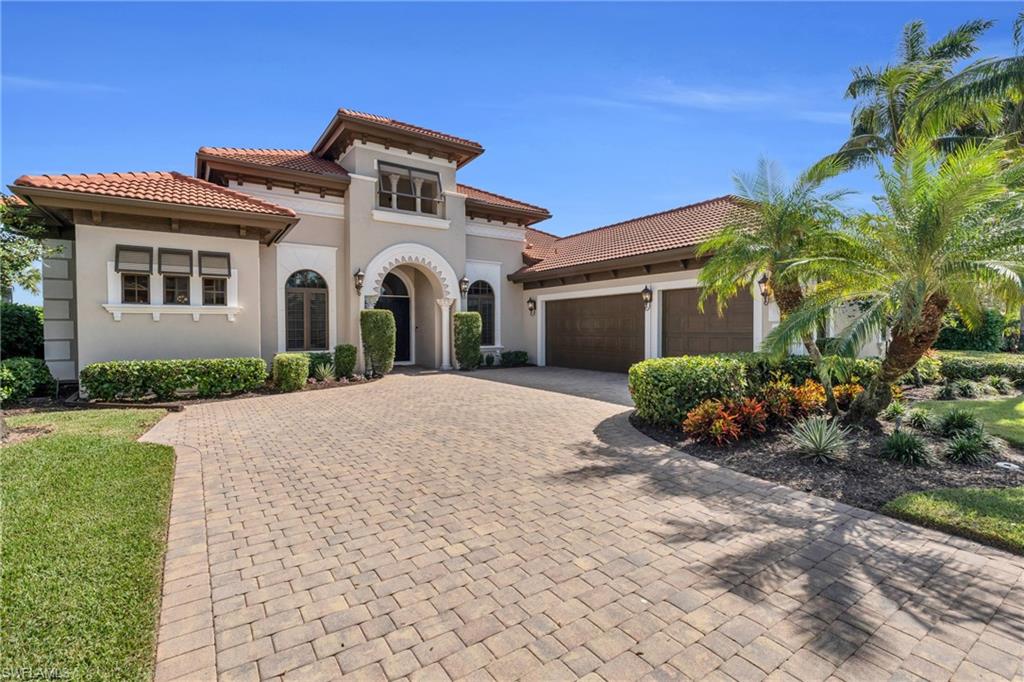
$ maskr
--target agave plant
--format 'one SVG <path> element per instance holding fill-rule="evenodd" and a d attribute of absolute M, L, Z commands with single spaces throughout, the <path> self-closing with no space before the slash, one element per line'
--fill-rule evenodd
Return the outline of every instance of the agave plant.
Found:
<path fill-rule="evenodd" d="M 823 416 L 814 416 L 803 420 L 794 425 L 788 437 L 789 442 L 801 457 L 820 463 L 828 463 L 833 462 L 841 458 L 846 447 L 849 431 L 831 418 Z"/>
<path fill-rule="evenodd" d="M 319 381 L 328 381 L 334 377 L 334 368 L 333 363 L 323 362 L 314 366 L 313 371 L 314 377 Z"/>

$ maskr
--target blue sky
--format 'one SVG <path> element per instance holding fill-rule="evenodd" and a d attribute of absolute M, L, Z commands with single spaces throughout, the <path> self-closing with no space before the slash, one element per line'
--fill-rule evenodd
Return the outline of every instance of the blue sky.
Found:
<path fill-rule="evenodd" d="M 840 145 L 847 135 L 851 103 L 841 98 L 851 66 L 891 61 L 904 22 L 924 18 L 933 38 L 967 19 L 990 18 L 999 21 L 983 40 L 983 55 L 1009 54 L 1012 18 L 1020 7 L 1012 3 L 806 4 L 510 4 L 187 4 L 2 3 L 2 143 L 0 175 L 5 186 L 21 174 L 134 170 L 193 170 L 193 154 L 200 145 L 309 148 L 339 105 L 378 113 L 481 141 L 487 152 L 459 173 L 464 182 L 548 207 L 555 217 L 538 227 L 563 235 L 731 192 L 733 172 L 752 170 L 760 156 L 775 159 L 790 176 Z M 874 186 L 870 174 L 860 171 L 843 177 L 842 185 L 861 192 L 849 204 L 866 205 Z"/>

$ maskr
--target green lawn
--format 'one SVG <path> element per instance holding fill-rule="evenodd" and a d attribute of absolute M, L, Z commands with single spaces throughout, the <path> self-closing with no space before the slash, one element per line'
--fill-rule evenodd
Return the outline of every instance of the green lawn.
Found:
<path fill-rule="evenodd" d="M 1016 446 L 1024 447 L 1024 396 L 979 400 L 925 401 L 914 403 L 913 407 L 925 407 L 940 415 L 956 406 L 974 410 L 983 421 L 987 429 L 993 434 Z"/>
<path fill-rule="evenodd" d="M 89 410 L 85 411 L 39 413 L 8 418 L 9 427 L 51 427 L 53 432 L 0 449 L 2 546 L 0 550 L 0 620 L 3 630 L 0 646 L 0 670 L 57 671 L 62 679 L 151 679 L 161 571 L 174 462 L 173 448 L 134 440 L 164 415 L 160 410 Z"/>
<path fill-rule="evenodd" d="M 937 490 L 907 494 L 887 503 L 882 511 L 894 516 L 929 527 L 963 536 L 1006 549 L 1019 554 L 1024 554 L 1024 488 L 994 489 L 965 488 Z"/>

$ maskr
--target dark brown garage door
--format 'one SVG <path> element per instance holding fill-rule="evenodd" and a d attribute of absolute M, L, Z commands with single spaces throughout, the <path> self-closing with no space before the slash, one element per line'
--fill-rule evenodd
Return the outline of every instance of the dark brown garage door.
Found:
<path fill-rule="evenodd" d="M 671 356 L 747 351 L 753 350 L 753 298 L 745 294 L 738 295 L 730 301 L 723 318 L 718 316 L 715 301 L 710 298 L 706 303 L 703 315 L 697 308 L 700 289 L 676 289 L 663 291 L 662 297 L 662 341 L 661 354 L 666 357 Z"/>
<path fill-rule="evenodd" d="M 550 301 L 546 303 L 545 341 L 546 345 L 546 365 L 605 371 L 625 372 L 634 363 L 644 359 L 644 307 L 639 293 L 622 295 Z"/>

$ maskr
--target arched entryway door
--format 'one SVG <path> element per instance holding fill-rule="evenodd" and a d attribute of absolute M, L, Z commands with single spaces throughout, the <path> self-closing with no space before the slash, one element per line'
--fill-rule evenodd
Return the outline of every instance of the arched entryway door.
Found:
<path fill-rule="evenodd" d="M 317 272 L 307 269 L 294 272 L 288 279 L 285 286 L 285 312 L 286 350 L 293 351 L 327 350 L 329 345 L 328 324 L 328 290 L 326 280 Z"/>
<path fill-rule="evenodd" d="M 383 309 L 390 310 L 394 316 L 396 329 L 395 362 L 412 362 L 412 305 L 410 288 L 403 279 L 394 272 L 390 272 L 385 277 L 380 288 L 380 293 L 374 305 L 375 309 Z"/>

